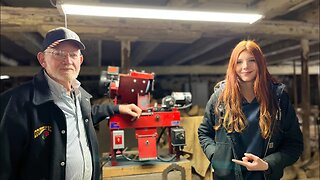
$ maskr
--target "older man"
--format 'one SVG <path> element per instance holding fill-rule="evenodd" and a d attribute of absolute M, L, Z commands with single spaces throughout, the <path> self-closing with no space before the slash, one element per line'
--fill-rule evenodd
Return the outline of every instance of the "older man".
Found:
<path fill-rule="evenodd" d="M 90 100 L 91 96 L 80 86 L 80 82 L 76 79 L 80 71 L 80 67 L 84 60 L 81 52 L 85 47 L 76 33 L 66 28 L 61 27 L 49 31 L 44 39 L 42 51 L 38 53 L 37 58 L 43 69 L 38 74 L 34 76 L 33 80 L 7 92 L 1 94 L 1 104 L 5 103 L 5 109 L 1 110 L 0 139 L 0 180 L 15 179 L 30 179 L 35 180 L 39 179 L 58 180 L 94 180 L 99 179 L 100 173 L 98 147 L 94 126 L 102 120 L 117 113 L 128 114 L 137 118 L 141 115 L 141 109 L 134 104 L 114 106 L 115 105 L 99 105 L 91 107 Z"/>

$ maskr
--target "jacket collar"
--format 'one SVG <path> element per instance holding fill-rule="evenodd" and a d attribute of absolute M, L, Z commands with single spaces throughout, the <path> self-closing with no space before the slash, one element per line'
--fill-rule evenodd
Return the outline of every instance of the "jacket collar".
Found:
<path fill-rule="evenodd" d="M 282 94 L 286 87 L 285 84 L 281 83 L 272 83 L 271 86 L 275 93 L 278 98 L 280 98 Z"/>
<path fill-rule="evenodd" d="M 50 91 L 48 83 L 46 77 L 45 79 L 44 70 L 43 68 L 33 79 L 32 83 L 34 88 L 33 101 L 33 102 L 35 105 L 39 105 L 44 103 L 48 101 L 53 101 L 53 97 L 51 91 Z"/>
<path fill-rule="evenodd" d="M 47 79 L 46 80 L 44 69 L 42 69 L 33 79 L 32 83 L 34 87 L 33 99 L 33 103 L 36 105 L 39 105 L 49 101 L 53 101 L 53 96 L 50 90 Z M 79 87 L 79 89 L 81 93 L 81 97 L 84 98 L 89 99 L 93 97 L 81 87 Z"/>
<path fill-rule="evenodd" d="M 91 107 L 90 98 L 93 97 L 80 86 L 79 89 L 79 90 L 81 94 L 80 106 L 81 108 L 83 117 L 86 118 L 90 116 L 91 112 L 91 108 L 89 107 Z"/>
<path fill-rule="evenodd" d="M 80 85 L 79 90 L 81 94 L 81 98 L 82 97 L 81 99 L 85 98 L 85 99 L 89 99 L 92 98 L 92 95 L 90 94 L 86 91 L 85 91 Z"/>

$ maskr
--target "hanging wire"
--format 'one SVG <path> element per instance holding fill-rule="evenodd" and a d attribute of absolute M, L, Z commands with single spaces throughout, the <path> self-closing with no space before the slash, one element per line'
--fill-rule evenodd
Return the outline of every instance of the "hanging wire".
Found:
<path fill-rule="evenodd" d="M 57 0 L 49 0 L 50 4 L 54 7 L 56 8 L 57 6 Z M 64 12 L 64 21 L 65 25 L 64 25 L 66 29 L 67 27 L 67 16 Z"/>
<path fill-rule="evenodd" d="M 64 14 L 65 26 L 66 29 L 67 27 L 67 16 L 65 12 Z"/>
<path fill-rule="evenodd" d="M 56 7 L 56 2 L 57 4 L 56 0 L 49 0 L 52 6 L 55 7 Z"/>

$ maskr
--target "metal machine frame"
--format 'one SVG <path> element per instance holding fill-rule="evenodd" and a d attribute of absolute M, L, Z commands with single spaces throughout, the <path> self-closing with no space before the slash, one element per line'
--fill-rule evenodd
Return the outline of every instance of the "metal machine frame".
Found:
<path fill-rule="evenodd" d="M 101 76 L 105 83 L 108 89 L 108 94 L 113 100 L 115 104 L 128 104 L 133 103 L 140 107 L 143 111 L 139 119 L 132 121 L 131 117 L 127 115 L 115 115 L 110 118 L 109 123 L 111 145 L 110 149 L 111 157 L 111 165 L 117 165 L 117 155 L 122 154 L 125 148 L 124 145 L 124 130 L 131 128 L 135 129 L 135 135 L 138 142 L 139 161 L 162 159 L 157 155 L 157 139 L 159 136 L 156 129 L 160 127 L 168 128 L 169 154 L 173 154 L 176 160 L 179 160 L 183 147 L 185 144 L 185 131 L 180 125 L 180 113 L 177 107 L 173 106 L 175 102 L 171 102 L 171 98 L 167 98 L 168 101 L 166 106 L 159 105 L 153 106 L 150 103 L 150 94 L 153 90 L 154 78 L 154 73 L 149 73 L 132 71 L 128 74 L 119 74 L 119 67 L 108 67 L 108 71 L 104 72 L 104 76 Z"/>

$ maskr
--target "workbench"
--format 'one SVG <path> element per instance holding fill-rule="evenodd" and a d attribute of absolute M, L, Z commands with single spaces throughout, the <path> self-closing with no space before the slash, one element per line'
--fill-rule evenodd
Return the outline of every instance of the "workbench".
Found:
<path fill-rule="evenodd" d="M 118 166 L 111 166 L 110 163 L 105 164 L 102 169 L 103 180 L 138 180 L 166 180 L 164 179 L 173 180 L 191 180 L 191 165 L 189 160 L 184 159 L 180 159 L 180 161 L 166 162 L 162 162 L 157 160 L 141 162 L 135 162 L 123 160 L 118 161 Z"/>

